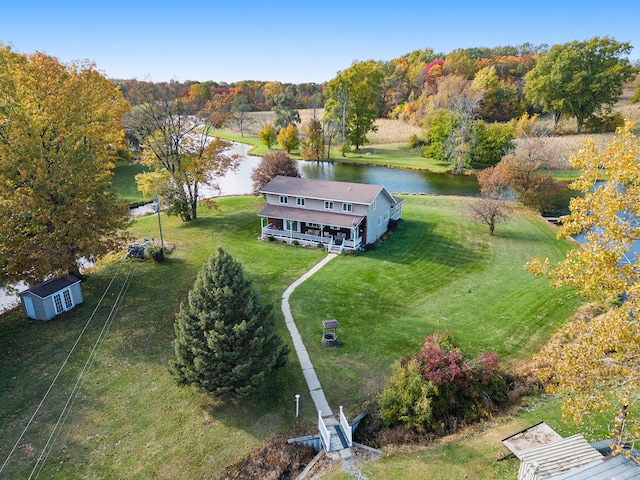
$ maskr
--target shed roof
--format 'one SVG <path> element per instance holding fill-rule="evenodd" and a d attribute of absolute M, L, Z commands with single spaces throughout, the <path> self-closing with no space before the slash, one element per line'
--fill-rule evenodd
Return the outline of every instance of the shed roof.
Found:
<path fill-rule="evenodd" d="M 41 298 L 45 298 L 50 296 L 63 289 L 80 282 L 81 280 L 71 275 L 66 275 L 63 277 L 52 279 L 25 290 L 19 294 L 21 296 L 27 293 L 33 294 Z"/>
<path fill-rule="evenodd" d="M 330 225 L 347 228 L 352 228 L 358 225 L 362 221 L 364 217 L 359 215 L 354 215 L 324 211 L 306 209 L 268 204 L 258 215 L 261 217 L 282 218 L 326 225 Z"/>
<path fill-rule="evenodd" d="M 561 474 L 595 461 L 603 459 L 602 455 L 587 442 L 582 435 L 578 434 L 555 442 L 520 451 L 518 455 L 521 461 L 518 479 L 542 479 L 553 478 Z"/>
<path fill-rule="evenodd" d="M 310 198 L 364 204 L 371 204 L 382 191 L 389 199 L 395 205 L 403 200 L 394 198 L 382 185 L 309 179 L 304 178 L 281 176 L 277 176 L 260 190 L 260 193 L 269 194 L 289 195 Z"/>
<path fill-rule="evenodd" d="M 608 480 L 612 479 L 619 480 L 628 480 L 640 478 L 640 466 L 636 465 L 634 461 L 623 455 L 617 455 L 606 459 L 593 462 L 560 475 L 554 478 L 554 480 Z"/>
<path fill-rule="evenodd" d="M 520 458 L 520 452 L 535 447 L 555 442 L 563 438 L 543 421 L 502 440 L 502 442 L 516 457 Z"/>

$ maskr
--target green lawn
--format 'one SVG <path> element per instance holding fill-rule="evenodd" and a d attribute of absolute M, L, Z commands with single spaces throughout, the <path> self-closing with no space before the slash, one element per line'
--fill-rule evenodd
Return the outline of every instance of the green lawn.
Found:
<path fill-rule="evenodd" d="M 264 300 L 275 305 L 278 331 L 290 342 L 279 307 L 284 289 L 326 255 L 323 251 L 257 241 L 260 223 L 256 215 L 264 201 L 256 197 L 231 197 L 218 199 L 219 210 L 200 209 L 200 219 L 187 224 L 162 215 L 164 239 L 177 247 L 164 265 L 146 262 L 124 263 L 69 364 L 3 473 L 8 478 L 27 478 L 104 323 L 128 269 L 133 266 L 131 283 L 90 369 L 42 473 L 44 478 L 217 478 L 223 467 L 272 436 L 313 433 L 316 415 L 294 354 L 289 366 L 270 382 L 265 395 L 227 406 L 190 389 L 177 389 L 165 366 L 172 356 L 173 320 L 180 303 L 184 301 L 198 269 L 220 245 L 240 261 Z M 359 404 L 375 395 L 393 363 L 402 356 L 416 351 L 430 332 L 450 330 L 468 352 L 497 351 L 508 364 L 530 356 L 575 309 L 580 300 L 568 291 L 553 291 L 544 280 L 530 276 L 521 266 L 535 254 L 560 259 L 570 244 L 555 239 L 554 230 L 538 218 L 523 216 L 497 228 L 495 237 L 486 236 L 485 227 L 467 222 L 464 198 L 408 196 L 399 230 L 374 251 L 336 258 L 297 289 L 291 299 L 294 315 L 331 406 L 344 405 L 350 417 L 359 412 Z M 44 323 L 24 320 L 18 311 L 0 317 L 0 463 L 5 460 L 121 262 L 119 254 L 107 260 L 83 282 L 84 305 L 53 321 Z M 321 320 L 335 317 L 340 323 L 341 348 L 327 351 L 321 347 Z M 137 219 L 131 231 L 135 238 L 159 236 L 156 216 Z M 299 422 L 294 421 L 294 394 L 302 393 Z M 394 478 L 373 474 L 369 478 Z"/>
<path fill-rule="evenodd" d="M 142 201 L 151 200 L 142 196 L 141 192 L 137 189 L 137 185 L 135 181 L 135 175 L 148 171 L 151 169 L 138 163 L 119 162 L 114 169 L 114 175 L 112 181 L 114 187 L 120 199 L 124 200 L 129 203 L 142 202 Z"/>
<path fill-rule="evenodd" d="M 357 152 L 353 149 L 344 156 L 334 146 L 331 151 L 330 160 L 337 162 L 408 169 L 413 170 L 423 170 L 442 173 L 449 171 L 449 165 L 430 158 L 421 157 L 419 150 L 409 149 L 405 143 L 386 143 L 384 144 L 368 144 L 362 147 Z M 258 156 L 263 156 L 271 151 L 260 142 L 257 136 L 247 134 L 243 136 L 232 130 L 213 130 L 211 134 L 230 140 L 254 146 L 249 153 Z M 299 150 L 293 150 L 291 154 L 292 158 L 300 159 Z M 271 150 L 279 149 L 279 145 L 274 145 Z"/>

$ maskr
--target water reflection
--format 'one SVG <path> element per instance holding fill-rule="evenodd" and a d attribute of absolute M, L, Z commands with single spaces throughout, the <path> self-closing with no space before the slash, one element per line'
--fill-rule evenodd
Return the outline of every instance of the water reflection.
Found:
<path fill-rule="evenodd" d="M 390 192 L 415 194 L 424 193 L 429 194 L 479 196 L 479 187 L 475 176 L 463 176 L 372 166 L 350 165 L 322 161 L 316 162 L 296 160 L 295 163 L 303 178 L 352 182 L 384 185 Z M 237 172 L 229 172 L 220 182 L 222 195 L 250 194 L 252 190 L 251 171 L 259 164 L 261 157 L 247 155 L 248 146 L 238 144 L 236 151 L 244 156 Z"/>

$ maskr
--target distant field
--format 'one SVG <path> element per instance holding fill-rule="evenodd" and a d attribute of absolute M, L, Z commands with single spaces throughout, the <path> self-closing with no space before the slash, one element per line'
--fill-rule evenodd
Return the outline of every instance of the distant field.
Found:
<path fill-rule="evenodd" d="M 421 135 L 422 129 L 399 120 L 385 119 L 377 119 L 375 124 L 379 131 L 375 132 L 370 132 L 367 136 L 371 144 L 406 143 L 412 134 Z M 251 125 L 249 131 L 253 134 L 257 135 L 264 125 L 275 120 L 275 114 L 270 111 L 268 112 L 252 112 L 248 114 L 251 119 Z M 300 127 L 306 126 L 313 118 L 314 113 L 313 109 L 301 109 L 299 112 L 301 119 Z M 318 119 L 322 120 L 324 113 L 324 109 L 316 109 L 315 114 Z"/>

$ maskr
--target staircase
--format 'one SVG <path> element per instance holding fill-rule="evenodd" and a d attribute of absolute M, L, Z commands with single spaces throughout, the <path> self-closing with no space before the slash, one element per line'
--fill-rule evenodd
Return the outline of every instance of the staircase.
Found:
<path fill-rule="evenodd" d="M 338 243 L 334 243 L 334 242 L 333 238 L 329 244 L 328 244 L 327 248 L 329 253 L 335 253 L 339 254 L 342 253 L 343 249 L 343 242 L 341 241 Z"/>
<path fill-rule="evenodd" d="M 352 439 L 352 429 L 343 412 L 342 406 L 340 406 L 340 420 L 339 422 L 332 416 L 323 419 L 321 412 L 318 410 L 318 427 L 323 446 L 327 453 L 337 452 L 341 452 L 345 450 L 349 451 L 353 444 Z"/>

